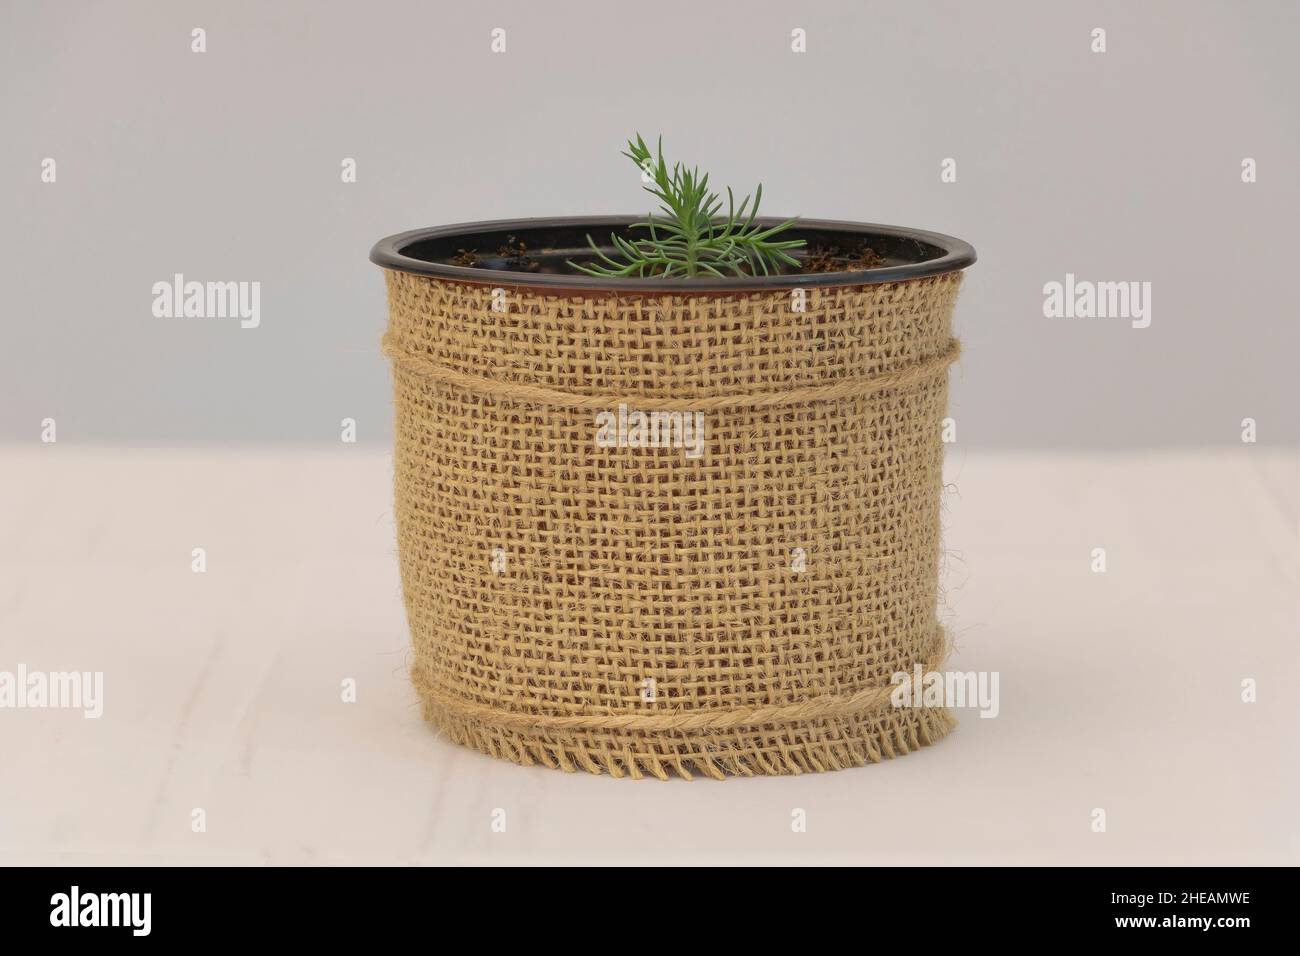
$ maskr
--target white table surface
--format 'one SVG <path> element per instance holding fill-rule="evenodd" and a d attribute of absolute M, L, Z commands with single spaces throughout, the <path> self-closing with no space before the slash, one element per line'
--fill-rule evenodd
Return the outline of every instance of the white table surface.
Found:
<path fill-rule="evenodd" d="M 1300 646 L 1297 642 L 1298 475 L 1295 456 L 1248 445 L 1215 451 L 1096 456 L 949 452 L 944 617 L 958 640 L 952 668 L 1000 672 L 1001 714 L 994 720 L 959 711 L 960 728 L 939 745 L 891 762 L 832 774 L 740 780 L 636 781 L 519 767 L 454 746 L 423 725 L 405 673 L 407 642 L 392 528 L 390 456 L 377 448 L 80 448 L 65 439 L 54 445 L 0 448 L 0 669 L 103 671 L 104 715 L 96 721 L 69 710 L 0 709 L 0 863 L 131 863 L 853 862 L 866 864 L 1013 863 L 1300 863 Z M 207 549 L 207 573 L 191 572 L 192 548 Z M 1092 548 L 1107 549 L 1107 573 L 1091 572 Z M 1258 702 L 1240 701 L 1242 679 L 1257 680 Z M 792 809 L 806 810 L 807 832 L 791 832 Z M 1107 832 L 1092 832 L 1092 809 L 1106 810 Z M 357 702 L 342 702 L 343 679 L 356 679 Z M 206 811 L 206 832 L 192 832 L 193 808 Z M 491 829 L 495 809 L 505 809 L 506 832 Z"/>

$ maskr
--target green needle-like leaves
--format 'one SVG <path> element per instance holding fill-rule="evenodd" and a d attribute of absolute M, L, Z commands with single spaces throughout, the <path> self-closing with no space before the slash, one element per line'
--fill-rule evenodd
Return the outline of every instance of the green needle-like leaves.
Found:
<path fill-rule="evenodd" d="M 736 209 L 731 189 L 727 189 L 727 216 L 721 219 L 722 199 L 708 188 L 708 175 L 676 162 L 670 171 L 664 158 L 661 138 L 653 156 L 639 133 L 624 152 L 650 179 L 645 189 L 659 200 L 659 214 L 649 214 L 644 222 L 633 223 L 631 228 L 646 230 L 645 238 L 626 239 L 612 234 L 610 240 L 614 254 L 609 255 L 586 236 L 597 261 L 585 265 L 569 261 L 570 267 L 592 276 L 609 277 L 767 275 L 800 263 L 786 251 L 803 246 L 805 241 L 775 239 L 798 220 L 790 219 L 775 226 L 765 227 L 755 224 L 762 195 L 761 183 L 756 189 L 751 206 L 747 196 Z"/>

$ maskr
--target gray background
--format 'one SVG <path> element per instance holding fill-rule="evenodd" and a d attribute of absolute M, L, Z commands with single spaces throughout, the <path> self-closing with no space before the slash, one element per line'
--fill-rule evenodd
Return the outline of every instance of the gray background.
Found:
<path fill-rule="evenodd" d="M 643 211 L 647 202 L 619 146 L 631 132 L 663 133 L 670 156 L 698 163 L 742 191 L 764 181 L 768 212 L 904 224 L 961 235 L 979 250 L 956 316 L 967 352 L 954 377 L 953 411 L 966 447 L 1093 448 L 1238 444 L 1242 417 L 1257 418 L 1261 445 L 1297 442 L 1295 259 L 1300 14 L 1296 3 L 699 3 L 43 3 L 6 1 L 0 14 L 0 261 L 3 265 L 0 438 L 35 443 L 43 417 L 57 418 L 60 441 L 174 442 L 271 440 L 338 442 L 340 418 L 355 417 L 363 442 L 390 436 L 389 375 L 377 349 L 385 314 L 381 276 L 365 255 L 380 236 L 421 225 L 518 216 Z M 1126 321 L 1044 319 L 1042 285 L 1072 272 L 1084 279 L 1153 282 L 1153 325 L 1137 331 Z M 262 327 L 244 331 L 235 320 L 155 319 L 150 286 L 178 271 L 189 279 L 261 281 Z M 508 53 L 489 52 L 490 29 L 508 30 Z M 190 29 L 207 29 L 208 53 L 190 53 Z M 1090 53 L 1091 28 L 1107 29 L 1109 52 Z M 939 162 L 957 158 L 958 183 L 940 183 Z M 808 53 L 789 52 L 791 28 L 807 30 Z M 357 159 L 359 182 L 340 182 L 342 158 Z M 1259 182 L 1241 183 L 1240 161 L 1258 160 Z M 45 156 L 58 160 L 58 183 L 40 183 Z"/>

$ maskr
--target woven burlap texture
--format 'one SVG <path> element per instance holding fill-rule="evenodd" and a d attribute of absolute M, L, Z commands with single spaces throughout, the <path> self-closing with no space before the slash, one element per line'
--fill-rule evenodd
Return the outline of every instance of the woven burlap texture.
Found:
<path fill-rule="evenodd" d="M 943 417 L 947 406 L 947 366 L 958 354 L 950 325 L 961 273 L 866 286 L 734 294 L 577 294 L 446 281 L 388 270 L 390 318 L 383 349 L 393 360 L 395 391 L 395 506 L 403 586 L 412 642 L 412 676 L 427 718 L 459 743 L 521 763 L 633 776 L 795 774 L 861 765 L 936 742 L 954 725 L 942 708 L 893 708 L 891 675 L 942 666 L 948 648 L 937 617 Z M 633 410 L 702 409 L 706 429 L 703 455 L 691 458 L 680 447 L 598 447 L 596 415 L 623 403 Z"/>

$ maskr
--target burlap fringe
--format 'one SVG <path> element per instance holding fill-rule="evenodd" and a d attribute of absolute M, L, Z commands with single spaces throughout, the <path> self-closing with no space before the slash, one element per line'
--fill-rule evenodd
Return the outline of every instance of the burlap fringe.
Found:
<path fill-rule="evenodd" d="M 721 780 L 730 776 L 795 775 L 860 767 L 907 754 L 940 741 L 957 726 L 956 719 L 944 708 L 886 709 L 866 718 L 812 722 L 796 729 L 771 726 L 754 728 L 746 735 L 658 735 L 612 739 L 609 735 L 594 733 L 549 734 L 502 727 L 463 717 L 426 699 L 422 706 L 423 717 L 455 743 L 524 766 L 539 765 L 568 772 L 578 771 L 639 779 L 648 775 L 666 781 L 674 774 L 689 781 L 697 774 Z"/>

